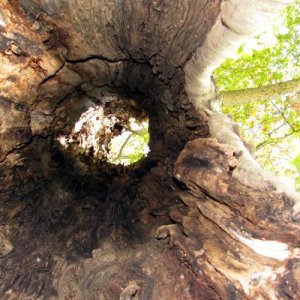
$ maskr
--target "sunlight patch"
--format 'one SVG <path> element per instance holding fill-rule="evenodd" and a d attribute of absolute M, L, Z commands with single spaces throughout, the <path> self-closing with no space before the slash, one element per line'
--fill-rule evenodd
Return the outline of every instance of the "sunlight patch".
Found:
<path fill-rule="evenodd" d="M 138 161 L 148 154 L 149 150 L 150 150 L 148 145 L 149 141 L 149 137 L 148 128 L 149 124 L 148 120 L 139 123 L 134 117 L 129 120 L 129 128 L 125 130 L 119 135 L 113 138 L 110 143 L 109 152 L 107 157 L 109 162 L 114 164 L 118 164 L 129 165 L 133 163 Z"/>
<path fill-rule="evenodd" d="M 58 135 L 57 139 L 63 148 L 73 152 L 80 156 L 84 156 L 87 159 L 97 161 L 106 161 L 112 164 L 130 165 L 146 157 L 150 150 L 148 145 L 149 141 L 149 121 L 144 112 L 137 107 L 134 101 L 116 99 L 105 105 L 96 105 L 90 108 L 81 115 L 79 120 L 75 124 L 70 134 L 66 135 Z"/>

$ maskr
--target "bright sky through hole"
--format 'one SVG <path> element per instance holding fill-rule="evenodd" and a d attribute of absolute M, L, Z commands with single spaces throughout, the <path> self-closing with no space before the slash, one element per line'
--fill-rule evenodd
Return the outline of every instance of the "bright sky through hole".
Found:
<path fill-rule="evenodd" d="M 135 118 L 130 118 L 129 123 L 129 130 L 125 130 L 119 135 L 115 137 L 111 140 L 110 147 L 110 151 L 108 157 L 108 161 L 112 163 L 119 163 L 125 165 L 129 165 L 134 162 L 139 160 L 139 157 L 147 156 L 150 150 L 148 144 L 149 140 L 148 127 L 148 120 L 142 122 L 138 122 Z M 122 153 L 119 151 L 122 150 Z"/>
<path fill-rule="evenodd" d="M 82 150 L 87 155 L 90 153 L 92 148 L 96 159 L 103 158 L 113 164 L 118 164 L 129 165 L 136 162 L 146 156 L 150 150 L 148 145 L 149 141 L 149 134 L 148 129 L 149 123 L 148 119 L 140 121 L 133 117 L 129 119 L 128 126 L 127 128 L 122 126 L 123 128 L 119 135 L 114 136 L 114 127 L 119 124 L 120 121 L 117 116 L 112 114 L 106 115 L 103 106 L 93 106 L 81 115 L 80 119 L 76 122 L 72 132 L 68 135 L 61 135 L 56 138 L 64 148 L 68 148 L 72 144 L 76 144 L 77 148 Z M 113 136 L 108 144 L 108 149 L 98 141 L 102 135 Z"/>

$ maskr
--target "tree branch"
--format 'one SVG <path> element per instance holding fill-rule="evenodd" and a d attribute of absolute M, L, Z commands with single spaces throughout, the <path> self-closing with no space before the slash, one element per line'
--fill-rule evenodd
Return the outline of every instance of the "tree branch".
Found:
<path fill-rule="evenodd" d="M 272 104 L 275 108 L 280 114 L 283 118 L 285 121 L 289 126 L 292 130 L 294 133 L 295 129 L 294 128 L 287 119 L 284 114 L 272 100 L 271 102 Z"/>
<path fill-rule="evenodd" d="M 130 139 L 134 133 L 132 131 L 130 134 L 126 139 L 122 145 L 119 151 L 118 156 L 114 159 L 117 160 L 121 157 L 121 156 L 124 149 Z"/>
<path fill-rule="evenodd" d="M 281 137 L 276 138 L 272 139 L 268 139 L 260 143 L 256 146 L 256 150 L 258 150 L 267 145 L 267 144 L 274 143 L 278 143 L 276 142 L 281 141 L 289 136 L 290 136 L 300 131 L 300 127 L 299 129 L 292 131 Z"/>
<path fill-rule="evenodd" d="M 252 102 L 256 102 L 264 100 L 270 100 L 282 96 L 293 93 L 300 93 L 300 79 L 294 79 L 289 81 L 263 86 L 261 87 L 244 89 L 231 91 L 224 91 L 220 93 L 223 106 L 237 105 L 246 104 Z"/>

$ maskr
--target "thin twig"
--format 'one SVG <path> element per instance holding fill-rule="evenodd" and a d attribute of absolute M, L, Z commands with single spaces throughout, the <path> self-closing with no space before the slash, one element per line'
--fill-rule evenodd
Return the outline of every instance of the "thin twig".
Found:
<path fill-rule="evenodd" d="M 123 151 L 128 142 L 134 133 L 132 131 L 128 137 L 127 137 L 125 141 L 121 147 L 117 157 L 114 159 L 117 160 L 120 158 Z"/>
<path fill-rule="evenodd" d="M 276 105 L 272 100 L 271 102 L 272 104 L 281 115 L 284 119 L 288 125 L 289 125 L 293 132 L 295 131 L 294 128 L 287 119 L 283 113 Z"/>

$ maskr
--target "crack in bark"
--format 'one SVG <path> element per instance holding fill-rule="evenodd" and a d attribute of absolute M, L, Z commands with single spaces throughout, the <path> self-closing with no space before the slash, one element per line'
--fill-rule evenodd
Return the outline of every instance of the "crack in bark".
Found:
<path fill-rule="evenodd" d="M 131 60 L 131 58 L 126 58 L 114 59 L 110 59 L 104 56 L 100 55 L 91 55 L 86 57 L 75 59 L 65 58 L 65 61 L 72 64 L 82 63 L 87 62 L 91 60 L 99 60 L 104 61 L 108 63 L 114 63 L 127 62 Z"/>
<path fill-rule="evenodd" d="M 65 64 L 65 60 L 63 60 L 61 65 L 54 73 L 49 76 L 45 78 L 40 82 L 39 86 L 43 84 L 49 80 L 50 79 L 55 77 L 59 72 L 60 71 L 64 68 Z"/>

